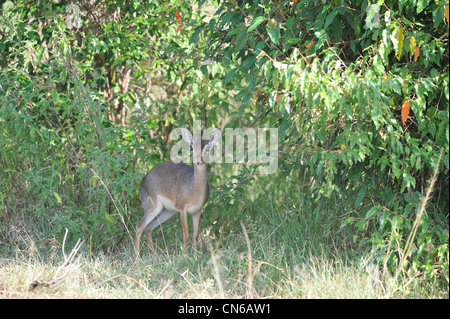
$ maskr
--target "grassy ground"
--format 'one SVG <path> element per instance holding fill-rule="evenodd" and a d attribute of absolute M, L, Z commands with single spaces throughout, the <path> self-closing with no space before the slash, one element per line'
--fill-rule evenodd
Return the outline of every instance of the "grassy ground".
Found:
<path fill-rule="evenodd" d="M 127 250 L 111 255 L 89 256 L 88 251 L 79 251 L 79 257 L 70 264 L 62 267 L 64 261 L 61 257 L 49 260 L 45 257 L 37 255 L 12 259 L 0 259 L 0 296 L 6 298 L 171 298 L 376 298 L 389 297 L 392 291 L 386 291 L 380 280 L 379 273 L 367 261 L 349 262 L 344 260 L 328 259 L 324 256 L 306 258 L 298 256 L 298 263 L 290 264 L 284 263 L 286 252 L 266 252 L 267 260 L 250 259 L 246 253 L 237 253 L 233 247 L 226 249 L 215 249 L 195 256 L 182 252 L 160 253 L 153 256 L 146 255 L 140 260 L 136 259 L 133 251 Z M 57 282 L 49 288 L 44 283 L 52 282 L 55 278 Z M 32 284 L 37 282 L 36 287 L 31 289 Z"/>
<path fill-rule="evenodd" d="M 437 298 L 448 297 L 448 292 L 423 288 L 420 278 L 413 278 L 407 284 L 399 285 L 383 273 L 376 263 L 380 257 L 378 252 L 358 252 L 343 248 L 345 238 L 330 236 L 320 238 L 320 234 L 329 232 L 326 221 L 327 217 L 323 215 L 324 220 L 318 220 L 323 227 L 314 232 L 296 219 L 302 217 L 294 215 L 280 219 L 269 212 L 259 218 L 248 218 L 236 223 L 234 228 L 227 228 L 228 233 L 214 233 L 206 226 L 201 233 L 201 250 L 196 256 L 182 247 L 181 233 L 175 234 L 179 221 L 171 221 L 154 235 L 154 239 L 159 248 L 157 254 L 151 255 L 144 244 L 141 258 L 137 259 L 129 236 L 113 251 L 101 251 L 90 246 L 89 242 L 84 242 L 80 245 L 66 244 L 63 239 L 47 241 L 47 247 L 39 247 L 37 238 L 22 231 L 16 234 L 16 248 L 11 253 L 0 256 L 0 298 Z M 11 230 L 9 235 L 12 239 L 14 235 Z M 306 220 L 313 221 L 318 216 Z"/>

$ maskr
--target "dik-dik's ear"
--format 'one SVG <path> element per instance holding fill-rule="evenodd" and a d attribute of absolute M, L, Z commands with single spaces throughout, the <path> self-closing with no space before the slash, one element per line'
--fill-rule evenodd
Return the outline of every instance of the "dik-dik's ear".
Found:
<path fill-rule="evenodd" d="M 182 133 L 183 139 L 187 142 L 192 146 L 193 144 L 193 138 L 192 134 L 187 128 L 183 126 L 182 129 Z"/>
<path fill-rule="evenodd" d="M 221 134 L 221 129 L 219 128 L 217 129 L 216 129 L 210 134 L 210 138 L 208 143 L 205 147 L 203 151 L 204 152 L 209 152 L 210 149 L 220 140 Z"/>
<path fill-rule="evenodd" d="M 210 138 L 208 145 L 210 147 L 211 147 L 219 141 L 221 136 L 221 129 L 219 128 L 217 129 L 216 129 L 211 133 Z"/>

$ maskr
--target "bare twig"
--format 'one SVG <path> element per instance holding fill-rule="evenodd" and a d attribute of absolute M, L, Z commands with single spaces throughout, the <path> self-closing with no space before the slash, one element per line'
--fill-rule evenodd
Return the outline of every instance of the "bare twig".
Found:
<path fill-rule="evenodd" d="M 79 261 L 81 257 L 80 255 L 74 262 L 73 259 L 77 254 L 83 242 L 79 239 L 76 244 L 74 248 L 73 248 L 68 256 L 65 253 L 65 242 L 68 234 L 68 230 L 66 229 L 63 242 L 62 250 L 64 258 L 64 263 L 60 266 L 59 266 L 54 275 L 52 279 L 48 280 L 34 280 L 30 285 L 29 290 L 32 290 L 39 286 L 48 287 L 56 286 L 57 285 L 64 280 L 75 270 L 79 268 L 81 264 L 80 265 Z M 58 274 L 63 271 L 61 275 Z"/>
<path fill-rule="evenodd" d="M 398 266 L 396 272 L 396 278 L 398 278 L 399 274 L 404 271 L 404 264 L 410 253 L 411 248 L 418 228 L 420 223 L 421 218 L 426 207 L 427 202 L 431 199 L 431 195 L 437 178 L 437 174 L 439 170 L 439 166 L 442 158 L 443 151 L 442 150 L 437 162 L 430 184 L 424 197 L 422 198 L 421 205 L 418 211 L 410 233 L 406 242 L 405 247 Z"/>

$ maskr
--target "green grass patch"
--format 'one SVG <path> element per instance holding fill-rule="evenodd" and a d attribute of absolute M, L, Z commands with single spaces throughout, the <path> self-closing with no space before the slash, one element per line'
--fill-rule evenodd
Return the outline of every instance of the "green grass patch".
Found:
<path fill-rule="evenodd" d="M 0 298 L 7 298 L 394 298 L 440 298 L 446 296 L 446 290 L 432 289 L 420 277 L 412 278 L 405 284 L 400 284 L 384 272 L 379 262 L 384 257 L 380 251 L 360 252 L 342 249 L 345 238 L 340 234 L 334 237 L 326 223 L 318 223 L 324 227 L 316 229 L 318 236 L 314 236 L 307 224 L 320 217 L 311 214 L 309 219 L 302 215 L 292 214 L 280 219 L 280 214 L 274 215 L 268 211 L 258 218 L 246 217 L 241 223 L 235 222 L 233 227 L 228 227 L 224 217 L 219 237 L 207 226 L 202 230 L 200 250 L 197 254 L 183 249 L 179 221 L 171 221 L 158 230 L 153 237 L 158 248 L 156 254 L 151 255 L 144 243 L 141 259 L 136 258 L 131 238 L 125 238 L 120 246 L 113 250 L 102 250 L 90 246 L 89 241 L 82 242 L 79 248 L 73 243 L 64 243 L 64 238 L 59 239 L 39 238 L 22 223 L 21 229 L 10 230 L 8 238 L 18 240 L 17 245 L 0 258 Z M 331 214 L 320 214 L 326 221 Z M 18 238 L 18 234 L 28 234 Z"/>

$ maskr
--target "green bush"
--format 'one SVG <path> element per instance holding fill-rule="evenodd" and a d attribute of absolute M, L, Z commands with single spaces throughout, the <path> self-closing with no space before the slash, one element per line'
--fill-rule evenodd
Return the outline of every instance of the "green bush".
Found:
<path fill-rule="evenodd" d="M 0 218 L 4 226 L 21 218 L 34 225 L 36 233 L 61 238 L 66 227 L 74 238 L 88 238 L 94 247 L 114 247 L 126 236 L 133 236 L 133 229 L 141 214 L 137 197 L 140 178 L 154 163 L 168 158 L 169 134 L 173 128 L 201 120 L 204 127 L 277 127 L 279 134 L 279 169 L 273 176 L 256 176 L 254 167 L 222 165 L 214 183 L 219 186 L 211 195 L 211 226 L 222 215 L 231 222 L 227 227 L 240 229 L 236 217 L 261 219 L 267 209 L 280 216 L 272 221 L 304 222 L 311 238 L 352 237 L 352 250 L 381 251 L 384 257 L 378 261 L 385 271 L 397 277 L 421 275 L 448 283 L 448 187 L 449 147 L 448 4 L 444 1 L 384 1 L 373 3 L 366 1 L 234 1 L 220 3 L 214 16 L 207 19 L 201 7 L 182 1 L 109 1 L 77 4 L 83 15 L 78 15 L 77 7 L 61 1 L 6 1 L 2 6 L 0 21 Z M 323 206 L 333 212 L 333 216 L 321 216 Z M 328 223 L 324 229 L 317 226 L 322 222 Z"/>
<path fill-rule="evenodd" d="M 8 1 L 3 4 L 0 19 L 0 189 L 3 207 L 16 207 L 13 212 L 0 214 L 5 224 L 14 223 L 16 218 L 22 218 L 36 226 L 36 233 L 62 238 L 65 228 L 71 229 L 71 239 L 88 238 L 94 246 L 114 247 L 126 236 L 133 236 L 135 226 L 142 213 L 138 199 L 139 182 L 145 172 L 157 162 L 168 159 L 169 132 L 181 123 L 188 126 L 196 119 L 201 119 L 204 126 L 209 126 L 228 109 L 228 93 L 222 89 L 220 78 L 213 78 L 225 69 L 218 64 L 212 65 L 212 73 L 186 72 L 195 60 L 195 55 L 188 55 L 183 51 L 195 45 L 188 37 L 190 20 L 200 19 L 199 13 L 183 2 L 168 5 L 153 1 L 136 1 L 110 1 L 72 5 L 58 1 Z M 177 30 L 175 12 L 178 8 L 182 13 L 181 30 Z M 221 110 L 214 109 L 212 105 L 221 105 Z"/>
<path fill-rule="evenodd" d="M 230 67 L 225 82 L 236 90 L 236 98 L 241 104 L 240 112 L 244 116 L 263 107 L 268 121 L 279 128 L 285 174 L 305 170 L 314 179 L 310 189 L 316 201 L 337 196 L 339 201 L 347 201 L 347 213 L 341 215 L 341 229 L 352 226 L 359 232 L 355 237 L 361 247 L 379 247 L 386 252 L 385 269 L 397 274 L 407 271 L 433 277 L 448 274 L 448 221 L 446 215 L 448 207 L 449 130 L 448 117 L 449 112 L 448 41 L 448 4 L 444 1 L 387 1 L 370 4 L 366 1 L 329 1 L 284 1 L 278 4 L 267 1 L 250 2 L 239 1 L 222 3 L 213 20 L 202 26 L 205 38 L 204 55 Z M 412 247 L 408 247 L 407 238 L 413 232 L 416 221 L 419 225 Z M 436 176 L 431 199 L 425 197 L 435 172 Z M 425 203 L 423 216 L 420 203 Z"/>

